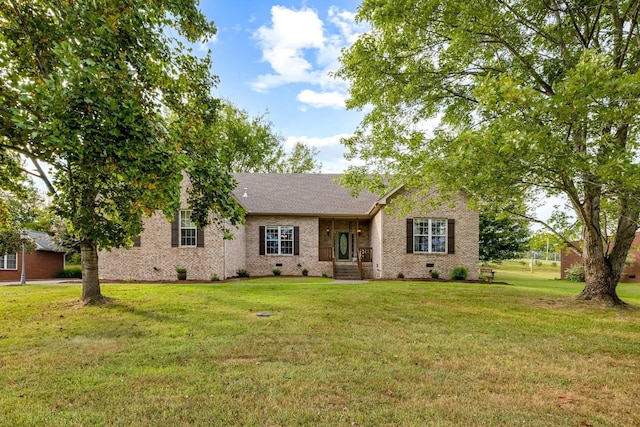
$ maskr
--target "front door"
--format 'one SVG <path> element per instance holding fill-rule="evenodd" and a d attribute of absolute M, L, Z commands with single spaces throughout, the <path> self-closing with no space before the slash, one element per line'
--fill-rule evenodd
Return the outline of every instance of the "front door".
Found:
<path fill-rule="evenodd" d="M 336 235 L 337 240 L 336 243 L 336 251 L 338 255 L 337 258 L 338 261 L 348 261 L 350 258 L 350 232 L 345 232 L 339 231 Z"/>

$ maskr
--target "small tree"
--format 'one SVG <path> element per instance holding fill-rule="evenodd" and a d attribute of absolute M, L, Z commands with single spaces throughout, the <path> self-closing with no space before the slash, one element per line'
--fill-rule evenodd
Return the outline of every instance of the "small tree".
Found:
<path fill-rule="evenodd" d="M 530 233 L 528 227 L 528 222 L 520 218 L 507 214 L 499 214 L 492 210 L 486 210 L 480 214 L 480 234 L 479 239 L 480 261 L 496 261 L 516 258 L 527 248 L 530 237 Z"/>

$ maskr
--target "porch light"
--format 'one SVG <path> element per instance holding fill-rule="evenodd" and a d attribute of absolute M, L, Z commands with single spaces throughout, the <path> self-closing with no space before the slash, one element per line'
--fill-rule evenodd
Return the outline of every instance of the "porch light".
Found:
<path fill-rule="evenodd" d="M 357 230 L 357 234 L 360 235 L 362 231 L 359 227 Z"/>
<path fill-rule="evenodd" d="M 330 234 L 330 229 L 328 226 L 326 229 L 327 236 L 331 235 Z"/>

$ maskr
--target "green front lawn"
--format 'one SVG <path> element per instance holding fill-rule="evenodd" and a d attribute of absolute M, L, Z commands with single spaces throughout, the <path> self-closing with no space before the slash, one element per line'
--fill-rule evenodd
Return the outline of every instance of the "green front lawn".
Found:
<path fill-rule="evenodd" d="M 0 426 L 114 425 L 119 426 L 215 426 L 232 425 L 281 426 L 301 425 L 508 426 L 607 426 L 640 425 L 640 414 L 636 409 L 640 391 L 640 310 L 603 308 L 572 300 L 582 285 L 550 279 L 515 279 L 511 285 L 498 285 L 396 281 L 353 285 L 333 284 L 327 279 L 270 278 L 217 284 L 191 285 L 103 285 L 103 293 L 114 300 L 103 307 L 82 307 L 75 303 L 81 294 L 78 286 L 0 287 Z M 640 285 L 620 285 L 620 297 L 640 307 Z M 270 317 L 255 316 L 269 311 Z"/>

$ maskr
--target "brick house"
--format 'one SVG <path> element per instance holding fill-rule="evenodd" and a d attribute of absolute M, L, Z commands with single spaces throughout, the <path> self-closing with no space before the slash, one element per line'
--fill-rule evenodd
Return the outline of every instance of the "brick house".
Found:
<path fill-rule="evenodd" d="M 233 230 L 234 239 L 225 241 L 220 227 L 212 225 L 201 231 L 191 222 L 189 209 L 181 209 L 171 223 L 159 212 L 145 220 L 144 231 L 132 248 L 100 252 L 100 277 L 104 279 L 176 280 L 176 267 L 187 268 L 188 279 L 209 281 L 214 274 L 221 279 L 236 276 L 237 270 L 244 269 L 252 276 L 272 275 L 275 268 L 285 275 L 301 275 L 304 269 L 311 276 L 327 275 L 337 278 L 396 278 L 400 273 L 408 278 L 429 278 L 431 271 L 437 271 L 442 278 L 449 278 L 454 267 L 462 266 L 469 269 L 469 279 L 476 279 L 479 247 L 479 221 L 477 212 L 468 209 L 466 201 L 462 195 L 455 203 L 427 210 L 416 208 L 401 218 L 387 211 L 406 190 L 399 188 L 382 198 L 364 191 L 355 199 L 349 191 L 335 182 L 339 175 L 325 174 L 256 174 L 241 173 L 233 175 L 239 183 L 233 195 L 247 211 L 245 224 Z M 182 202 L 186 207 L 186 191 L 182 190 Z"/>
<path fill-rule="evenodd" d="M 65 268 L 65 254 L 64 250 L 54 243 L 50 236 L 45 233 L 32 231 L 28 231 L 28 236 L 34 241 L 36 248 L 33 252 L 26 254 L 25 275 L 27 280 L 36 280 L 54 278 L 59 272 Z M 20 281 L 22 270 L 22 253 L 10 254 L 0 255 L 0 281 Z"/>
<path fill-rule="evenodd" d="M 640 232 L 636 232 L 636 234 L 629 251 L 625 265 L 622 272 L 620 282 L 640 282 Z M 561 279 L 566 280 L 568 275 L 567 270 L 574 264 L 582 264 L 582 259 L 581 255 L 570 249 L 567 248 L 561 251 Z M 582 245 L 580 241 L 572 242 L 578 246 Z"/>

